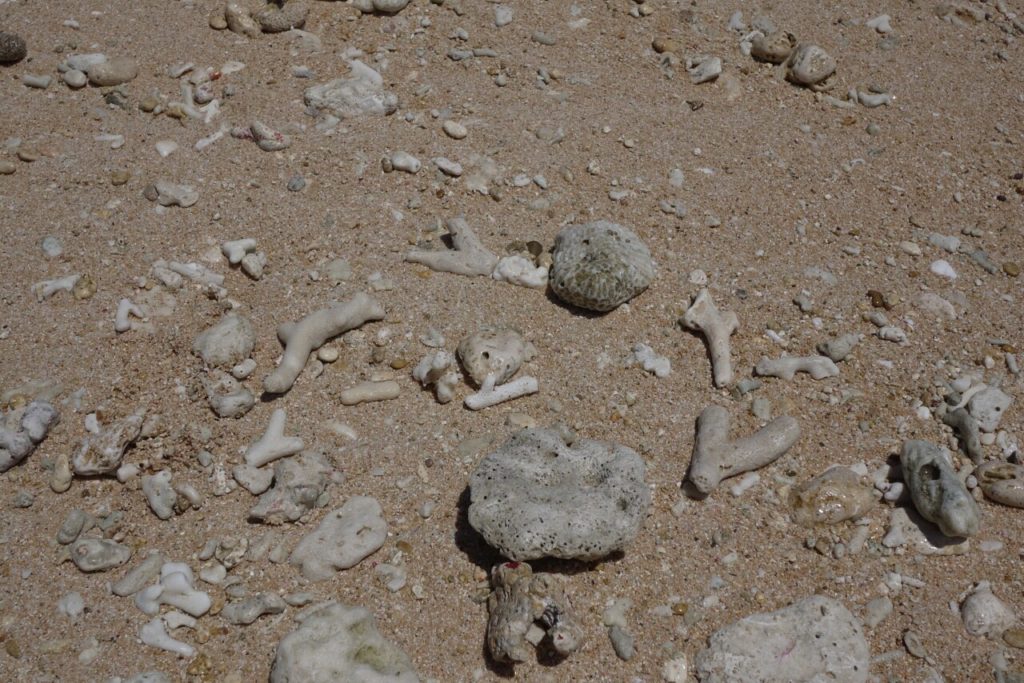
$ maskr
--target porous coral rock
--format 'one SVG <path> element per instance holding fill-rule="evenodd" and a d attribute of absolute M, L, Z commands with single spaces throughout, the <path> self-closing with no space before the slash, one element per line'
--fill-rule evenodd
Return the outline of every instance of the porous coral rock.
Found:
<path fill-rule="evenodd" d="M 518 331 L 511 329 L 484 325 L 480 330 L 461 341 L 457 350 L 458 356 L 467 372 L 477 385 L 482 385 L 488 375 L 494 375 L 494 384 L 503 384 L 513 377 L 524 362 L 531 360 L 536 354 L 536 350 L 532 343 L 526 341 Z"/>
<path fill-rule="evenodd" d="M 650 506 L 651 494 L 644 479 L 646 467 L 641 457 L 633 450 L 617 444 L 583 439 L 568 443 L 558 431 L 551 429 L 526 429 L 515 434 L 500 448 L 484 457 L 470 479 L 471 502 L 468 512 L 469 522 L 490 543 L 511 559 L 520 561 L 545 557 L 587 560 L 599 559 L 625 547 L 637 534 Z"/>

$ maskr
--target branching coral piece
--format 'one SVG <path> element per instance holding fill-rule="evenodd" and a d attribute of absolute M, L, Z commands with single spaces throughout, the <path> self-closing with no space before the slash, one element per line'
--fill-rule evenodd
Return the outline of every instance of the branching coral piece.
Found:
<path fill-rule="evenodd" d="M 738 328 L 738 319 L 734 312 L 720 312 L 715 305 L 708 290 L 703 288 L 680 321 L 685 327 L 702 333 L 706 338 L 712 365 L 715 387 L 725 387 L 732 383 L 733 379 L 730 350 L 730 337 Z"/>
<path fill-rule="evenodd" d="M 292 386 L 304 367 L 310 353 L 321 346 L 329 339 L 370 321 L 383 319 L 385 315 L 383 307 L 371 297 L 360 292 L 349 301 L 309 314 L 296 323 L 284 323 L 278 327 L 278 337 L 285 346 L 285 352 L 277 369 L 266 377 L 263 383 L 265 391 L 276 394 L 287 392 Z"/>
<path fill-rule="evenodd" d="M 491 276 L 499 260 L 496 254 L 485 248 L 464 218 L 458 217 L 447 220 L 447 227 L 452 237 L 454 250 L 439 251 L 423 250 L 412 250 L 405 257 L 406 261 L 425 265 L 433 270 L 469 276 Z"/>
<path fill-rule="evenodd" d="M 697 431 L 693 454 L 687 477 L 699 492 L 706 495 L 713 491 L 723 479 L 762 467 L 781 457 L 799 439 L 800 427 L 794 418 L 787 416 L 777 418 L 751 436 L 733 441 L 728 441 L 729 427 L 729 418 L 727 410 L 715 404 L 704 409 L 697 421 Z"/>

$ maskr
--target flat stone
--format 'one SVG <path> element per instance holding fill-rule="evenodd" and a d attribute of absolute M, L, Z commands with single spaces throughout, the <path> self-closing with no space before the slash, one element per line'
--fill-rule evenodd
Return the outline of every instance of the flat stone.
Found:
<path fill-rule="evenodd" d="M 330 512 L 324 517 L 317 529 L 303 537 L 292 553 L 290 562 L 300 567 L 304 576 L 312 582 L 332 578 L 338 570 L 351 568 L 380 548 L 387 538 L 387 526 L 380 504 L 372 497 L 356 496 L 351 498 L 340 508 Z"/>
<path fill-rule="evenodd" d="M 777 611 L 752 615 L 714 633 L 709 640 L 709 646 L 695 657 L 695 672 L 699 680 L 705 682 L 750 681 L 782 683 L 788 681 L 828 681 L 848 683 L 862 683 L 868 680 L 870 652 L 859 621 L 838 601 L 824 596 L 811 596 Z"/>

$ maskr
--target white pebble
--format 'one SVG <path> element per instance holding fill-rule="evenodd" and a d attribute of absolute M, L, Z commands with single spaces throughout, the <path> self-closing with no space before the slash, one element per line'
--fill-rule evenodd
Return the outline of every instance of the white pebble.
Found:
<path fill-rule="evenodd" d="M 935 274 L 952 280 L 957 277 L 957 273 L 947 261 L 943 259 L 940 259 L 933 262 L 930 266 L 930 270 Z"/>
<path fill-rule="evenodd" d="M 156 143 L 155 146 L 161 157 L 165 158 L 177 150 L 179 146 L 175 142 L 168 140 L 164 140 Z"/>
<path fill-rule="evenodd" d="M 452 120 L 445 120 L 442 126 L 445 133 L 450 137 L 457 140 L 464 139 L 468 134 L 467 128 L 462 124 Z"/>

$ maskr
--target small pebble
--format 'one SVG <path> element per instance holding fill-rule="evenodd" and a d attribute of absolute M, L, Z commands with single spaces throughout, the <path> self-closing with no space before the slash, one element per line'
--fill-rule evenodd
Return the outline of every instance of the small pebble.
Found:
<path fill-rule="evenodd" d="M 949 263 L 946 260 L 940 259 L 935 261 L 929 266 L 932 273 L 951 280 L 957 278 L 957 273 Z"/>
<path fill-rule="evenodd" d="M 1021 269 L 1019 265 L 1013 262 L 1005 262 L 1002 267 L 1005 274 L 1011 277 L 1017 278 L 1020 275 Z"/>
<path fill-rule="evenodd" d="M 467 128 L 462 124 L 452 120 L 447 120 L 443 123 L 442 127 L 445 133 L 450 137 L 457 140 L 464 139 L 468 134 Z"/>
<path fill-rule="evenodd" d="M 12 162 L 8 160 L 0 160 L 0 175 L 10 175 L 16 172 L 16 165 Z"/>
<path fill-rule="evenodd" d="M 23 74 L 22 79 L 23 84 L 30 88 L 43 89 L 48 88 L 52 81 L 52 78 L 48 75 Z"/>
<path fill-rule="evenodd" d="M 540 31 L 534 31 L 531 36 L 532 41 L 542 45 L 549 46 L 555 45 L 556 41 L 552 36 Z"/>
<path fill-rule="evenodd" d="M 63 81 L 69 88 L 78 89 L 84 87 L 87 83 L 87 77 L 85 73 L 76 69 L 70 69 L 61 76 Z"/>
<path fill-rule="evenodd" d="M 306 185 L 306 180 L 300 175 L 295 175 L 290 178 L 287 184 L 287 189 L 292 192 L 297 192 L 302 190 Z"/>

